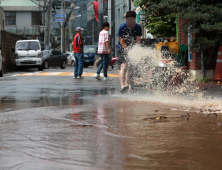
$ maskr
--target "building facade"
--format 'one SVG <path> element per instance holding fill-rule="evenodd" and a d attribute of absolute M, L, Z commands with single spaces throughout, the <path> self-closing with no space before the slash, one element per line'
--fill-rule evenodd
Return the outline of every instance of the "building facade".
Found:
<path fill-rule="evenodd" d="M 1 1 L 1 6 L 3 7 L 4 15 L 3 17 L 4 21 L 4 30 L 15 33 L 21 35 L 22 35 L 28 38 L 37 37 L 35 38 L 42 39 L 43 37 L 44 27 L 44 13 L 42 10 L 41 6 L 44 6 L 44 0 L 36 1 L 36 3 L 32 2 L 33 1 L 13 0 L 8 0 L 6 1 Z"/>

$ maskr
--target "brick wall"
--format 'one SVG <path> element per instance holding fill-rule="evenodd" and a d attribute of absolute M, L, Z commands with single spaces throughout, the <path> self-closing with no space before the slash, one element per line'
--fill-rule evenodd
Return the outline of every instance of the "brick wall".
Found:
<path fill-rule="evenodd" d="M 15 54 L 16 53 L 12 52 L 12 48 L 15 48 L 15 43 L 16 45 L 17 40 L 22 40 L 27 39 L 19 35 L 15 34 L 2 30 L 1 33 L 1 42 L 2 50 L 3 64 L 4 72 L 7 72 L 14 71 L 15 67 Z"/>
<path fill-rule="evenodd" d="M 189 61 L 188 64 L 188 69 L 189 69 L 191 74 L 193 77 L 198 79 L 199 78 L 202 76 L 201 69 L 201 54 L 194 51 L 192 51 L 192 61 Z M 187 23 L 189 21 L 181 18 L 178 18 L 178 35 L 179 41 L 178 39 L 179 44 L 188 44 L 188 29 L 184 29 L 184 27 Z M 216 62 L 212 60 L 210 64 L 206 69 L 206 77 L 209 79 L 213 78 L 214 62 Z M 210 49 L 205 51 L 205 57 L 207 57 L 209 58 L 210 56 L 207 51 L 210 51 Z M 192 38 L 197 38 L 197 39 L 202 35 L 194 35 L 193 33 Z M 183 33 L 184 31 L 186 32 L 185 34 Z"/>
<path fill-rule="evenodd" d="M 193 60 L 188 63 L 188 68 L 194 70 L 201 70 L 201 57 L 200 53 L 196 53 L 194 50 L 192 53 L 192 56 Z"/>
<path fill-rule="evenodd" d="M 178 30 L 179 44 L 188 44 L 188 39 L 187 35 L 184 35 L 183 32 L 183 26 L 185 26 L 186 25 L 188 21 L 184 19 L 179 18 L 178 21 Z"/>
<path fill-rule="evenodd" d="M 187 24 L 188 20 L 183 19 L 179 18 L 178 21 L 178 32 L 179 40 L 179 44 L 188 44 L 188 29 L 187 31 L 184 35 L 183 30 L 184 32 L 183 26 L 185 26 Z M 200 53 L 196 53 L 195 51 L 192 51 L 192 56 L 193 60 L 189 62 L 188 63 L 188 68 L 194 70 L 201 70 L 201 58 Z M 192 35 L 193 39 L 196 35 Z"/>

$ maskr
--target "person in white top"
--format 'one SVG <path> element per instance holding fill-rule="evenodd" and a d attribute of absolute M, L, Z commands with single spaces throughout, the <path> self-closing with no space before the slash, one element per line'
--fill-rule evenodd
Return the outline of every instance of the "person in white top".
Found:
<path fill-rule="evenodd" d="M 101 58 L 101 62 L 96 73 L 97 73 L 95 77 L 97 80 L 101 80 L 100 73 L 103 68 L 104 80 L 111 80 L 107 75 L 107 71 L 109 64 L 109 55 L 111 54 L 110 43 L 110 37 L 108 32 L 110 27 L 110 26 L 108 22 L 104 22 L 103 25 L 103 30 L 100 32 L 99 37 L 98 50 L 98 54 L 99 54 Z"/>

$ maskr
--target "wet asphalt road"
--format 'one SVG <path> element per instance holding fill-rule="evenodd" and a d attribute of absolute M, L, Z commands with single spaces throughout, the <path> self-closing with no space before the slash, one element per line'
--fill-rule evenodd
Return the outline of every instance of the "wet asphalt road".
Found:
<path fill-rule="evenodd" d="M 96 71 L 94 68 L 90 68 L 84 69 L 84 74 L 87 75 L 84 80 L 73 80 L 73 67 L 69 67 L 65 69 L 51 69 L 40 72 L 34 69 L 21 72 L 12 73 L 6 74 L 4 76 L 0 81 L 1 94 L 0 95 L 1 111 L 17 110 L 22 109 L 37 107 L 48 106 L 76 105 L 77 104 L 86 104 L 89 100 L 80 100 L 84 96 L 92 96 L 99 94 L 111 93 L 111 89 L 115 88 L 117 89 L 121 87 L 119 87 L 118 78 L 114 77 L 112 82 L 98 81 L 93 77 Z M 117 71 L 109 71 L 109 74 L 115 74 L 116 77 L 118 73 Z M 75 99 L 73 95 L 77 95 L 79 97 Z"/>
<path fill-rule="evenodd" d="M 64 70 L 58 69 L 46 70 L 39 72 L 33 70 L 16 73 L 5 74 L 5 77 L 0 79 L 0 169 L 38 169 L 42 170 L 55 169 L 61 170 L 66 169 L 122 169 L 126 170 L 131 169 L 157 169 L 184 170 L 191 169 L 196 170 L 221 169 L 222 145 L 222 127 L 220 123 L 222 116 L 210 117 L 195 112 L 194 108 L 186 106 L 182 106 L 178 107 L 165 101 L 161 103 L 157 101 L 157 96 L 142 93 L 121 95 L 119 92 L 119 85 L 116 71 L 109 71 L 114 80 L 109 82 L 100 82 L 95 80 L 93 76 L 95 69 L 89 68 L 84 70 L 86 76 L 84 80 L 74 80 L 71 75 L 73 68 L 68 68 Z M 190 118 L 181 117 L 185 112 L 189 112 Z"/>

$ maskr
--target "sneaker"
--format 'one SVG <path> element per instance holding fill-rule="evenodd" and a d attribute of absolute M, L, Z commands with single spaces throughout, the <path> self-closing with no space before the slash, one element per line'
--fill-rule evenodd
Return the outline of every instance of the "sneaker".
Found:
<path fill-rule="evenodd" d="M 100 74 L 99 76 L 98 74 L 94 77 L 98 80 L 101 80 Z"/>
<path fill-rule="evenodd" d="M 78 78 L 74 76 L 73 79 L 77 79 Z"/>
<path fill-rule="evenodd" d="M 84 79 L 84 77 L 80 76 L 78 76 L 77 79 Z"/>
<path fill-rule="evenodd" d="M 111 81 L 112 79 L 108 77 L 104 77 L 105 82 L 106 81 L 110 81 L 109 80 Z"/>
<path fill-rule="evenodd" d="M 126 93 L 127 91 L 128 89 L 129 91 L 129 86 L 126 86 L 122 88 L 120 92 L 122 93 Z"/>

